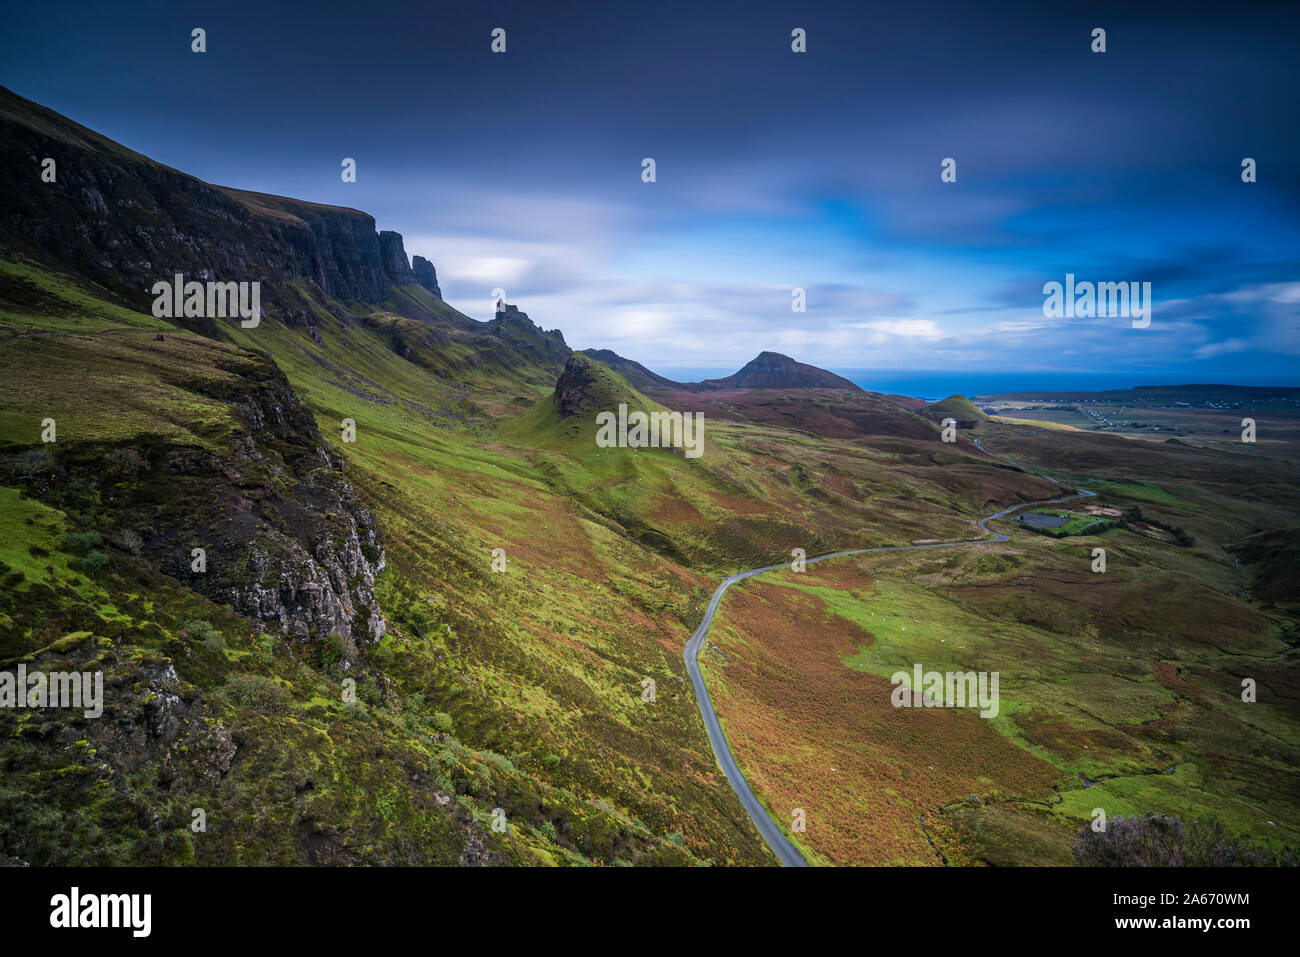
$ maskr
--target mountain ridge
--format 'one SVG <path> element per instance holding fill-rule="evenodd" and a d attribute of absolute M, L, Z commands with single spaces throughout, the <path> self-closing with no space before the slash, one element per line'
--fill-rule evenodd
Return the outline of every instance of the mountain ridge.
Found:
<path fill-rule="evenodd" d="M 860 386 L 830 371 L 798 361 L 781 353 L 764 350 L 730 376 L 696 382 L 679 382 L 657 374 L 642 364 L 607 349 L 586 349 L 586 354 L 616 370 L 633 385 L 642 388 L 698 393 L 740 390 L 789 389 L 833 389 L 858 392 L 866 392 Z"/>

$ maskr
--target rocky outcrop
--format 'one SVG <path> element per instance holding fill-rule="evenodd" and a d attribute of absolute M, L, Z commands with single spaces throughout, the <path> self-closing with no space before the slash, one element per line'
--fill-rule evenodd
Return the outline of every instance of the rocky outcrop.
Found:
<path fill-rule="evenodd" d="M 343 473 L 343 459 L 328 446 L 281 371 L 268 356 L 232 352 L 229 378 L 188 383 L 193 392 L 223 401 L 234 410 L 239 423 L 226 449 L 175 444 L 150 435 L 111 445 L 59 442 L 55 451 L 38 450 L 49 462 L 18 476 L 33 495 L 59 507 L 94 515 L 100 527 L 138 530 L 137 555 L 151 567 L 295 640 L 312 641 L 334 634 L 354 644 L 378 640 L 387 628 L 375 594 L 375 577 L 386 565 L 377 523 Z"/>
<path fill-rule="evenodd" d="M 408 285 L 415 284 L 416 280 L 406 254 L 401 235 L 393 231 L 382 231 L 378 234 L 382 264 L 386 275 L 391 282 L 398 285 Z"/>
<path fill-rule="evenodd" d="M 502 342 L 505 347 L 501 352 L 523 357 L 530 361 L 558 365 L 567 361 L 571 351 L 565 342 L 562 332 L 558 329 L 544 330 L 531 321 L 527 314 L 510 304 L 500 303 L 495 316 L 488 324 L 488 333 Z"/>
<path fill-rule="evenodd" d="M 412 269 L 416 282 L 435 296 L 441 299 L 441 293 L 437 280 L 436 271 L 431 261 L 415 254 L 412 258 Z"/>
<path fill-rule="evenodd" d="M 599 411 L 615 411 L 621 403 L 645 411 L 648 407 L 646 400 L 632 389 L 624 379 L 602 364 L 581 353 L 572 353 L 569 358 L 552 392 L 552 400 L 561 418 L 591 415 Z"/>
<path fill-rule="evenodd" d="M 554 389 L 553 398 L 557 409 L 562 417 L 570 417 L 588 410 L 593 404 L 593 394 L 597 387 L 596 367 L 580 353 L 571 355 Z"/>
<path fill-rule="evenodd" d="M 203 470 L 218 466 L 229 484 L 207 489 L 205 499 L 225 502 L 226 530 L 209 525 L 208 571 L 201 577 L 191 572 L 190 550 L 172 545 L 186 535 L 198 542 L 206 533 L 188 524 L 146 543 L 146 550 L 158 553 L 163 569 L 250 616 L 278 625 L 279 630 L 299 640 L 311 640 L 334 634 L 358 641 L 379 640 L 386 626 L 375 596 L 375 576 L 385 565 L 376 518 L 358 502 L 356 492 L 343 473 L 343 461 L 325 442 L 281 371 L 267 360 L 260 370 L 244 373 L 237 394 L 221 397 L 236 409 L 247 427 L 234 443 L 232 461 L 201 464 Z M 164 457 L 162 468 L 179 477 L 197 462 L 182 450 Z M 279 480 L 273 484 L 246 484 L 269 473 Z"/>

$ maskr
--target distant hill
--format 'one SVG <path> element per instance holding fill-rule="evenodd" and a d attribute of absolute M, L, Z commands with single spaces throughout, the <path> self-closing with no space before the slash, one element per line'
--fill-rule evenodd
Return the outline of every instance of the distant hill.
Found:
<path fill-rule="evenodd" d="M 1234 407 L 1238 404 L 1248 402 L 1254 405 L 1267 404 L 1293 407 L 1300 403 L 1300 388 L 1288 386 L 1250 386 L 1219 384 L 1183 384 L 1175 385 L 1138 386 L 1132 389 L 1088 391 L 1070 390 L 1046 390 L 992 393 L 978 397 L 988 401 L 1074 401 L 1111 402 L 1138 405 L 1161 404 L 1208 405 L 1217 404 Z"/>
<path fill-rule="evenodd" d="M 930 403 L 925 410 L 928 414 L 938 417 L 952 417 L 960 422 L 988 420 L 988 416 L 963 394 L 954 394 L 938 402 Z"/>
<path fill-rule="evenodd" d="M 849 380 L 823 369 L 797 361 L 788 356 L 765 350 L 734 374 L 720 379 L 706 380 L 697 384 L 697 391 L 724 391 L 736 389 L 841 389 L 860 392 L 865 391 Z"/>
<path fill-rule="evenodd" d="M 833 389 L 863 392 L 855 383 L 824 369 L 797 361 L 788 356 L 765 350 L 731 376 L 691 383 L 678 382 L 656 374 L 640 363 L 625 358 L 609 350 L 586 350 L 587 354 L 617 371 L 637 388 L 697 392 L 716 392 L 761 389 Z"/>
<path fill-rule="evenodd" d="M 615 371 L 637 389 L 657 389 L 692 390 L 693 384 L 681 383 L 656 374 L 640 363 L 623 357 L 608 349 L 585 349 L 585 354 Z"/>
<path fill-rule="evenodd" d="M 657 374 L 641 364 L 608 350 L 588 349 L 584 353 L 616 371 L 631 386 L 669 408 L 702 412 L 710 418 L 727 419 L 790 428 L 822 436 L 844 438 L 874 435 L 929 441 L 934 430 L 925 417 L 926 402 L 901 396 L 886 396 L 864 390 L 841 376 L 770 351 L 763 352 L 733 375 L 691 383 L 678 382 Z"/>

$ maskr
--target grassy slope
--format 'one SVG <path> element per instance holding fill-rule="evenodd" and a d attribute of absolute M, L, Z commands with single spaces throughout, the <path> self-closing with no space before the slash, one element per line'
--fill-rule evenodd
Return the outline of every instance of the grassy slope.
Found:
<path fill-rule="evenodd" d="M 936 415 L 952 416 L 961 421 L 983 420 L 989 417 L 969 399 L 965 395 L 955 394 L 941 401 L 932 403 L 927 407 L 927 411 Z"/>
<path fill-rule="evenodd" d="M 71 556 L 54 532 L 36 542 L 11 535 L 27 526 L 93 527 L 95 497 L 130 491 L 106 479 L 75 519 L 6 492 L 7 580 L 2 656 L 33 655 L 52 668 L 45 649 L 79 633 L 90 652 L 111 646 L 108 674 L 136 678 L 140 696 L 114 702 L 112 714 L 146 722 L 150 696 L 179 694 L 191 725 L 223 723 L 240 745 L 218 788 L 158 788 L 158 764 L 200 762 L 200 747 L 184 735 L 150 757 L 149 771 L 105 789 L 125 749 L 120 741 L 100 745 L 117 760 L 84 764 L 72 746 L 50 746 L 61 720 L 6 713 L 6 752 L 16 771 L 5 779 L 6 842 L 29 860 L 73 862 L 455 861 L 465 842 L 480 844 L 483 859 L 549 862 L 597 860 L 691 861 L 690 847 L 720 861 L 763 860 L 757 840 L 735 830 L 727 792 L 709 783 L 711 760 L 679 750 L 697 720 L 692 702 L 670 687 L 676 652 L 636 606 L 656 587 L 678 604 L 687 587 L 640 554 L 617 563 L 636 583 L 634 597 L 587 595 L 561 561 L 548 564 L 556 585 L 536 583 L 526 546 L 548 509 L 543 488 L 521 477 L 518 458 L 488 451 L 464 419 L 458 396 L 359 328 L 328 331 L 323 349 L 268 322 L 248 345 L 278 353 L 332 435 L 343 413 L 357 417 L 360 441 L 349 447 L 349 468 L 380 509 L 389 537 L 390 572 L 380 586 L 393 630 L 359 671 L 361 707 L 342 702 L 337 655 L 325 646 L 299 647 L 250 632 L 248 624 L 109 547 L 109 566 L 90 575 L 68 573 Z M 0 346 L 7 446 L 39 451 L 40 419 L 52 415 L 67 446 L 148 440 L 220 451 L 234 433 L 230 408 L 189 391 L 189 382 L 234 374 L 239 348 L 175 330 L 155 344 L 151 329 L 142 335 L 30 335 Z M 596 634 L 573 639 L 566 629 L 595 620 L 609 602 L 627 606 L 618 617 L 646 623 L 644 647 L 616 648 Z M 47 817 L 86 819 L 81 838 L 60 849 L 14 838 L 42 803 Z M 622 548 L 601 526 L 556 513 L 570 539 L 565 551 L 586 555 Z M 664 677 L 656 714 L 641 706 L 639 681 L 646 672 Z M 488 543 L 510 545 L 511 573 L 488 578 Z M 222 828 L 197 839 L 186 830 L 191 807 L 203 807 Z M 484 827 L 496 805 L 506 808 L 513 829 L 500 839 Z M 212 622 L 219 637 L 200 644 L 185 630 L 192 619 Z M 92 739 L 105 725 L 67 718 L 68 736 Z M 130 822 L 132 806 L 157 819 L 166 840 Z M 132 663 L 138 658 L 154 669 L 174 667 L 181 683 L 174 688 Z M 458 498 L 481 490 L 482 512 L 458 514 Z M 27 332 L 44 332 L 44 318 L 29 316 Z M 228 688 L 232 673 L 252 684 Z"/>
<path fill-rule="evenodd" d="M 468 840 L 505 861 L 769 861 L 714 764 L 685 679 L 680 650 L 719 574 L 805 548 L 809 554 L 870 541 L 886 544 L 970 534 L 970 518 L 1000 504 L 1049 495 L 1053 488 L 948 446 L 884 437 L 858 442 L 791 433 L 777 427 L 709 419 L 704 459 L 692 460 L 665 450 L 596 449 L 588 434 L 595 423 L 557 421 L 543 369 L 509 374 L 456 332 L 419 323 L 423 290 L 397 290 L 383 312 L 322 324 L 321 343 L 270 321 L 251 331 L 228 326 L 229 345 L 171 330 L 156 344 L 152 320 L 100 306 L 92 291 L 20 262 L 39 296 L 63 304 L 27 313 L 14 304 L 15 328 L 28 332 L 80 330 L 87 335 L 30 336 L 3 342 L 5 443 L 33 447 L 44 415 L 58 418 L 61 442 L 155 440 L 220 450 L 230 439 L 229 409 L 188 389 L 195 377 L 228 375 L 240 347 L 267 353 L 283 368 L 326 437 L 339 442 L 342 419 L 355 420 L 358 441 L 342 446 L 348 475 L 381 520 L 390 564 L 378 587 L 391 630 L 361 663 L 362 708 L 341 704 L 339 662 L 321 647 L 291 647 L 134 563 L 118 548 L 107 571 L 62 581 L 68 556 L 49 540 L 54 572 L 37 571 L 46 621 L 39 629 L 10 618 L 24 653 L 83 631 L 89 646 L 109 639 L 115 614 L 130 625 L 113 643 L 115 656 L 174 664 L 197 723 L 224 722 L 241 745 L 214 798 L 180 790 L 161 801 L 153 770 L 129 781 L 113 800 L 158 814 L 172 842 L 164 854 L 133 827 L 102 824 L 106 808 L 72 811 L 107 773 L 102 768 L 66 794 L 65 813 L 87 816 L 87 831 L 75 852 L 105 860 L 439 860 L 456 858 Z M 192 805 L 231 821 L 264 806 L 257 826 L 195 839 L 185 828 Z M 70 767 L 56 748 L 23 744 L 21 760 Z M 17 809 L 45 788 L 45 773 L 25 780 L 6 805 Z M 482 826 L 497 805 L 518 825 L 502 838 Z M 213 621 L 224 640 L 195 642 L 184 622 Z M 657 681 L 656 703 L 639 699 L 644 677 Z M 506 572 L 490 570 L 494 548 L 505 549 Z M 611 394 L 641 398 L 614 378 Z M 88 329 L 84 317 L 103 310 L 104 323 Z M 250 690 L 230 675 L 265 679 Z M 6 527 L 26 521 L 6 512 Z M 299 781 L 286 791 L 268 782 Z M 437 799 L 451 796 L 453 815 Z"/>

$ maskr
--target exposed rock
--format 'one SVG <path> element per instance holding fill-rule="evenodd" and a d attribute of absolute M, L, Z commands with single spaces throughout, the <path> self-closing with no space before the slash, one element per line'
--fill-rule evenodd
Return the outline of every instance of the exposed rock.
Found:
<path fill-rule="evenodd" d="M 342 459 L 328 447 L 283 374 L 269 357 L 244 353 L 231 381 L 192 383 L 194 390 L 229 403 L 243 420 L 226 455 L 203 448 L 167 444 L 145 437 L 111 447 L 119 456 L 125 448 L 139 460 L 140 486 L 126 499 L 101 494 L 100 507 L 113 514 L 114 525 L 141 530 L 141 557 L 153 567 L 243 614 L 265 621 L 293 638 L 306 641 L 336 634 L 354 643 L 380 639 L 387 628 L 374 593 L 375 577 L 385 565 L 376 518 L 358 502 L 355 490 L 342 472 Z M 27 468 L 31 492 L 58 505 L 74 477 L 93 488 L 104 486 L 104 447 L 93 443 L 59 444 L 56 464 Z M 192 568 L 194 548 L 204 549 L 207 569 L 198 573 Z"/>
<path fill-rule="evenodd" d="M 416 280 L 405 251 L 401 235 L 393 231 L 381 231 L 378 235 L 383 268 L 389 280 L 398 285 L 408 285 L 415 284 Z"/>
<path fill-rule="evenodd" d="M 513 352 L 521 352 L 530 359 L 548 363 L 563 363 L 571 353 L 560 329 L 542 330 L 526 314 L 512 304 L 500 303 L 495 316 L 489 323 L 489 333 L 501 340 Z"/>
<path fill-rule="evenodd" d="M 557 409 L 562 417 L 569 417 L 587 411 L 592 404 L 592 395 L 596 388 L 597 380 L 596 371 L 592 363 L 579 353 L 572 354 L 556 384 L 553 396 Z"/>
<path fill-rule="evenodd" d="M 412 270 L 416 282 L 435 296 L 441 299 L 441 292 L 437 282 L 436 271 L 432 262 L 416 254 L 412 259 Z"/>
<path fill-rule="evenodd" d="M 416 283 L 397 232 L 376 233 L 374 217 L 357 210 L 214 186 L 153 161 L 0 86 L 0 176 L 10 183 L 29 182 L 45 156 L 57 159 L 57 180 L 37 188 L 8 190 L 0 214 L 0 230 L 24 246 L 23 251 L 104 286 L 133 308 L 150 311 L 153 283 L 181 274 L 189 281 L 261 282 L 261 304 L 265 317 L 298 327 L 313 327 L 319 320 L 318 309 L 337 310 L 325 297 L 378 304 L 389 298 L 389 285 Z M 190 318 L 176 321 L 204 334 L 216 335 L 219 320 Z"/>

